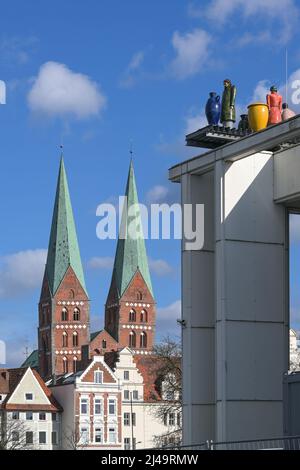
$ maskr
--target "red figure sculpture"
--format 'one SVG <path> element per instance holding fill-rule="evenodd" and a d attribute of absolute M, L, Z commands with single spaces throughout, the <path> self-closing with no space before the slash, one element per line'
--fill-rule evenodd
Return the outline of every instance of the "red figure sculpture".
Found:
<path fill-rule="evenodd" d="M 269 110 L 269 116 L 268 125 L 276 124 L 282 121 L 282 96 L 277 93 L 277 89 L 274 85 L 270 89 L 271 93 L 267 95 L 266 100 L 267 98 L 267 103 Z"/>

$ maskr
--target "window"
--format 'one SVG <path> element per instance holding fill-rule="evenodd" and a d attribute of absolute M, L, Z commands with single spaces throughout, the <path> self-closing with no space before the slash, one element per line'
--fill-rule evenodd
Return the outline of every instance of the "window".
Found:
<path fill-rule="evenodd" d="M 26 437 L 25 435 L 26 443 L 27 444 L 33 444 L 33 432 L 29 431 L 31 432 L 26 432 Z"/>
<path fill-rule="evenodd" d="M 41 412 L 40 414 L 39 412 L 39 420 L 41 421 L 45 421 L 46 419 L 46 413 L 45 412 Z"/>
<path fill-rule="evenodd" d="M 66 357 L 64 357 L 63 360 L 63 373 L 66 374 L 68 373 L 68 361 Z"/>
<path fill-rule="evenodd" d="M 53 422 L 57 421 L 57 413 L 52 413 L 52 421 L 55 421 Z"/>
<path fill-rule="evenodd" d="M 136 413 L 132 413 L 132 426 L 136 426 Z"/>
<path fill-rule="evenodd" d="M 102 443 L 102 428 L 95 428 L 94 436 L 95 442 L 96 443 Z"/>
<path fill-rule="evenodd" d="M 67 347 L 68 345 L 68 337 L 66 332 L 63 332 L 62 339 L 62 347 Z"/>
<path fill-rule="evenodd" d="M 130 413 L 124 413 L 124 421 L 123 419 L 124 426 L 130 426 Z"/>
<path fill-rule="evenodd" d="M 133 400 L 138 400 L 138 391 L 136 390 L 135 389 L 132 393 Z"/>
<path fill-rule="evenodd" d="M 75 332 L 73 334 L 73 347 L 77 347 L 78 345 L 78 334 L 79 333 Z"/>
<path fill-rule="evenodd" d="M 175 394 L 173 390 L 167 390 L 165 396 L 166 396 L 166 400 L 170 401 L 174 401 L 175 397 Z"/>
<path fill-rule="evenodd" d="M 138 291 L 136 295 L 137 300 L 141 300 L 139 301 L 143 300 L 143 295 L 141 291 Z"/>
<path fill-rule="evenodd" d="M 33 420 L 33 413 L 28 411 L 27 413 L 26 411 L 26 420 Z"/>
<path fill-rule="evenodd" d="M 33 400 L 33 394 L 31 393 L 27 393 L 25 394 L 25 398 L 28 402 L 29 401 Z"/>
<path fill-rule="evenodd" d="M 173 413 L 169 413 L 169 426 L 174 426 L 175 424 L 175 413 L 171 412 Z"/>
<path fill-rule="evenodd" d="M 42 431 L 40 432 L 39 433 L 39 444 L 46 444 L 46 432 Z"/>
<path fill-rule="evenodd" d="M 142 310 L 140 316 L 140 321 L 143 322 L 147 322 L 148 320 L 148 315 L 146 310 Z"/>
<path fill-rule="evenodd" d="M 181 425 L 181 414 L 179 413 L 177 413 L 177 426 L 180 427 Z"/>
<path fill-rule="evenodd" d="M 75 373 L 77 370 L 77 357 L 74 356 L 73 359 L 73 372 Z"/>
<path fill-rule="evenodd" d="M 124 390 L 124 400 L 129 400 L 130 397 L 129 390 Z"/>
<path fill-rule="evenodd" d="M 134 347 L 132 348 L 136 347 L 136 336 L 135 332 L 131 331 L 129 335 L 129 347 Z"/>
<path fill-rule="evenodd" d="M 80 442 L 83 444 L 87 444 L 89 441 L 89 435 L 88 428 L 86 427 L 81 427 L 80 430 Z"/>
<path fill-rule="evenodd" d="M 129 380 L 129 371 L 124 371 L 124 380 Z"/>
<path fill-rule="evenodd" d="M 106 340 L 103 339 L 102 342 L 102 348 L 105 349 L 107 348 L 107 344 Z"/>
<path fill-rule="evenodd" d="M 124 438 L 124 450 L 130 450 L 130 438 Z"/>
<path fill-rule="evenodd" d="M 168 424 L 168 416 L 166 412 L 164 415 L 164 420 L 163 418 L 164 424 L 164 426 L 167 426 Z"/>
<path fill-rule="evenodd" d="M 109 415 L 115 415 L 116 413 L 116 403 L 115 399 L 109 399 Z"/>
<path fill-rule="evenodd" d="M 75 308 L 73 314 L 73 320 L 75 321 L 79 321 L 80 319 L 80 310 L 77 308 Z"/>
<path fill-rule="evenodd" d="M 103 382 L 103 372 L 99 370 L 98 370 L 94 372 L 94 382 L 98 384 L 102 384 Z"/>
<path fill-rule="evenodd" d="M 86 398 L 81 398 L 80 401 L 80 413 L 86 415 L 84 414 L 88 414 L 88 399 Z"/>
<path fill-rule="evenodd" d="M 136 314 L 135 310 L 131 309 L 129 313 L 129 321 L 132 322 L 136 322 Z"/>
<path fill-rule="evenodd" d="M 12 435 L 12 441 L 14 442 L 18 442 L 19 440 L 19 432 L 15 431 L 12 431 L 11 437 Z"/>
<path fill-rule="evenodd" d="M 112 427 L 110 427 L 109 430 L 108 435 L 109 439 L 109 443 L 116 443 L 116 429 Z"/>
<path fill-rule="evenodd" d="M 52 445 L 57 445 L 58 443 L 57 437 L 57 433 L 56 431 L 52 431 L 51 435 L 51 439 Z"/>
<path fill-rule="evenodd" d="M 69 299 L 74 299 L 75 297 L 75 293 L 73 289 L 72 288 L 69 292 Z"/>
<path fill-rule="evenodd" d="M 12 414 L 12 419 L 14 420 L 18 420 L 19 418 L 19 412 L 17 411 L 13 411 Z"/>
<path fill-rule="evenodd" d="M 133 438 L 133 440 L 132 449 L 135 450 L 136 448 L 136 438 Z"/>
<path fill-rule="evenodd" d="M 68 321 L 68 310 L 65 308 L 63 308 L 61 314 L 61 320 L 64 321 Z"/>
<path fill-rule="evenodd" d="M 140 336 L 140 347 L 142 348 L 146 348 L 147 346 L 147 334 L 144 332 L 142 332 Z"/>
<path fill-rule="evenodd" d="M 102 413 L 102 404 L 101 399 L 97 398 L 96 398 L 94 402 L 94 414 L 97 415 L 101 415 Z"/>

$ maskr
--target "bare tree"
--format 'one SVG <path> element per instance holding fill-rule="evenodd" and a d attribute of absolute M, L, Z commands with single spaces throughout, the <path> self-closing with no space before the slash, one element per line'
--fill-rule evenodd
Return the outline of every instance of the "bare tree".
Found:
<path fill-rule="evenodd" d="M 182 373 L 181 362 L 182 352 L 180 342 L 167 336 L 154 349 L 153 355 L 151 357 L 152 367 L 152 374 L 156 377 L 155 384 L 158 394 L 160 398 L 153 405 L 153 412 L 157 419 L 164 423 L 168 430 L 163 434 L 158 436 L 154 436 L 154 444 L 159 447 L 170 445 L 178 445 L 181 443 L 182 429 Z"/>
<path fill-rule="evenodd" d="M 1 412 L 1 419 L 0 446 L 0 450 L 22 450 L 26 449 L 28 450 L 32 449 L 32 444 L 27 443 L 26 434 L 28 430 L 24 423 L 19 420 L 14 420 L 5 412 Z"/>
<path fill-rule="evenodd" d="M 69 426 L 63 434 L 64 438 L 67 443 L 68 447 L 68 450 L 84 450 L 86 447 L 88 443 L 83 441 L 83 437 L 84 437 L 83 433 L 81 433 L 80 434 L 78 422 L 73 430 L 73 428 Z"/>

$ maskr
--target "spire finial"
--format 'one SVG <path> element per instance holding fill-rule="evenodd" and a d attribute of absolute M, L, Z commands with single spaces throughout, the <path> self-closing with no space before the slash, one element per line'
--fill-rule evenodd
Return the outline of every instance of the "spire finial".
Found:
<path fill-rule="evenodd" d="M 131 138 L 130 143 L 130 149 L 129 147 L 130 159 L 132 163 L 133 157 L 133 141 Z"/>

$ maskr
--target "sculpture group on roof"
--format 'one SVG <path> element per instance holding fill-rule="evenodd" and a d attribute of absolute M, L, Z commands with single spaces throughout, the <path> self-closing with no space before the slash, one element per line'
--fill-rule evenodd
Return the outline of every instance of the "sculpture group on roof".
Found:
<path fill-rule="evenodd" d="M 291 118 L 295 116 L 295 112 L 290 109 L 287 103 L 282 103 L 282 97 L 278 92 L 277 87 L 273 85 L 266 97 L 266 103 L 260 102 L 252 103 L 248 105 L 248 114 L 240 114 L 240 120 L 238 124 L 238 130 L 244 132 L 257 132 L 269 126 L 274 125 Z M 222 98 L 215 92 L 210 92 L 205 109 L 206 117 L 209 125 L 219 127 L 223 127 L 227 131 L 235 128 L 236 116 L 236 111 L 235 104 L 237 91 L 236 86 L 232 84 L 231 80 L 225 79 L 223 82 L 224 86 Z"/>

